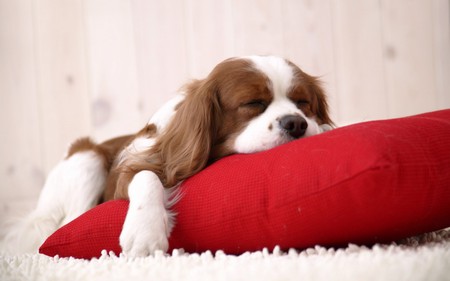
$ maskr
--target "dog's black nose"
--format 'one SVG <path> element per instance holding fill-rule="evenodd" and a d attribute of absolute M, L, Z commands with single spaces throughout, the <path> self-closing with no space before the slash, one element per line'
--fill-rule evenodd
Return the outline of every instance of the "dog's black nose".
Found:
<path fill-rule="evenodd" d="M 286 115 L 281 118 L 279 122 L 281 128 L 285 130 L 288 134 L 294 138 L 299 138 L 304 135 L 307 129 L 308 125 L 306 119 L 300 116 L 296 115 Z"/>

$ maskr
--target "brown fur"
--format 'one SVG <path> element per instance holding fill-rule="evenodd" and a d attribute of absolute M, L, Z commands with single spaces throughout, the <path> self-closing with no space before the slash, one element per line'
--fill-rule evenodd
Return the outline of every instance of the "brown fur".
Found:
<path fill-rule="evenodd" d="M 117 155 L 134 137 L 133 135 L 128 135 L 111 139 L 100 144 L 96 143 L 87 137 L 76 140 L 69 148 L 66 158 L 70 158 L 73 154 L 80 152 L 87 151 L 91 150 L 95 152 L 103 158 L 105 168 L 108 172 L 110 170 L 115 159 Z"/>
<path fill-rule="evenodd" d="M 118 166 L 117 161 L 113 161 L 115 162 L 111 162 L 110 170 L 103 195 L 102 201 L 108 201 L 114 199 L 128 199 L 128 184 L 132 179 L 136 171 L 128 169 L 124 169 L 122 166 Z M 127 137 L 123 137 L 127 140 L 121 144 L 123 145 L 120 150 L 115 151 L 114 160 L 118 160 L 117 159 L 119 152 L 126 148 L 135 138 L 140 137 L 145 137 L 150 138 L 155 136 L 156 132 L 156 127 L 152 124 L 148 124 L 137 133 L 134 135 Z M 113 139 L 113 143 L 117 144 Z M 105 145 L 106 143 L 101 144 Z"/>

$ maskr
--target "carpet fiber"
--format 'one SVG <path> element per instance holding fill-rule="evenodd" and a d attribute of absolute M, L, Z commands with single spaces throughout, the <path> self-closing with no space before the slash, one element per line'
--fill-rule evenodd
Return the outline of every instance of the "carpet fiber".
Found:
<path fill-rule="evenodd" d="M 17 256 L 10 256 L 5 253 L 0 253 L 0 280 L 109 280 L 236 280 L 397 280 L 450 280 L 450 230 L 448 229 L 386 245 L 376 245 L 370 248 L 353 245 L 340 249 L 329 249 L 318 247 L 307 249 L 299 252 L 294 250 L 282 253 L 277 247 L 270 252 L 266 250 L 244 254 L 239 256 L 226 255 L 222 252 L 197 254 L 188 254 L 175 249 L 171 255 L 157 254 L 148 258 L 129 259 L 104 253 L 100 259 L 85 260 L 69 258 L 51 258 L 40 254 Z"/>

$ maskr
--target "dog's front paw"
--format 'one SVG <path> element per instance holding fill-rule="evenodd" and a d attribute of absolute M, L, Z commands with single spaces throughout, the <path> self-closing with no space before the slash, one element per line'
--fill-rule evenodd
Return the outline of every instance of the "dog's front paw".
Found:
<path fill-rule="evenodd" d="M 152 233 L 138 232 L 134 233 L 126 231 L 123 231 L 120 236 L 120 245 L 122 249 L 122 253 L 127 257 L 145 257 L 153 254 L 157 251 L 160 250 L 164 252 L 168 251 L 168 238 L 164 235 L 157 235 L 156 233 Z"/>
<path fill-rule="evenodd" d="M 320 133 L 323 133 L 331 130 L 334 128 L 331 125 L 327 124 L 323 124 L 319 126 Z"/>
<path fill-rule="evenodd" d="M 120 245 L 122 249 L 122 253 L 127 257 L 143 257 L 153 255 L 156 251 L 160 250 L 164 252 L 168 251 L 168 235 L 166 227 L 167 223 L 163 214 L 159 214 L 158 216 L 147 216 L 150 214 L 140 214 L 139 210 L 137 213 L 132 212 L 127 215 L 122 232 L 119 239 Z"/>
<path fill-rule="evenodd" d="M 141 171 L 135 175 L 129 185 L 129 190 L 130 204 L 119 240 L 123 255 L 130 257 L 141 257 L 151 255 L 160 250 L 164 252 L 168 251 L 168 239 L 171 229 L 171 224 L 169 220 L 170 215 L 166 208 L 164 188 L 156 174 L 150 171 Z"/>

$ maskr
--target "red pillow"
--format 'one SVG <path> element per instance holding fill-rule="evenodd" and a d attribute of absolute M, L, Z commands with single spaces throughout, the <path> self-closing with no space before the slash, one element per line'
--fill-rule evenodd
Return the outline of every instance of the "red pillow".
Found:
<path fill-rule="evenodd" d="M 175 207 L 178 213 L 176 225 L 170 238 L 170 249 L 183 248 L 189 252 L 195 252 L 223 250 L 231 255 L 279 245 L 281 249 L 310 247 L 319 244 L 325 246 L 340 246 L 348 243 L 367 244 L 386 242 L 450 226 L 450 109 L 421 115 L 398 119 L 367 122 L 344 127 L 316 136 L 292 142 L 265 152 L 249 155 L 234 155 L 221 160 L 184 182 L 182 186 L 184 197 Z M 103 249 L 120 253 L 119 236 L 128 206 L 128 201 L 111 201 L 94 208 L 57 231 L 41 246 L 40 253 L 52 256 L 87 258 L 98 257 Z"/>

